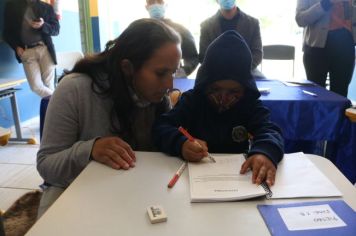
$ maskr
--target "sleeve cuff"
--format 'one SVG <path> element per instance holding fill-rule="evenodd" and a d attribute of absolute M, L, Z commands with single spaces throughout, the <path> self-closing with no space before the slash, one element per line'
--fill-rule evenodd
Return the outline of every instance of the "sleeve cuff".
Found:
<path fill-rule="evenodd" d="M 283 151 L 279 148 L 273 144 L 269 143 L 261 143 L 256 146 L 252 147 L 248 154 L 248 156 L 250 156 L 254 154 L 262 154 L 268 157 L 273 163 L 277 168 L 278 163 L 282 160 L 283 156 Z"/>
<path fill-rule="evenodd" d="M 92 149 L 95 142 L 100 137 L 96 137 L 96 138 L 86 141 L 82 142 L 79 146 L 77 151 L 78 161 L 78 165 L 80 166 L 84 166 L 84 167 L 90 162 L 91 158 Z"/>

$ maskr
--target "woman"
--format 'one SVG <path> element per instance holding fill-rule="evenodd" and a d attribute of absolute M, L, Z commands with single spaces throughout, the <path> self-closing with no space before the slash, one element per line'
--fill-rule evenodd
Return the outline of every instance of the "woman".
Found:
<path fill-rule="evenodd" d="M 102 163 L 115 169 L 128 169 L 134 167 L 136 160 L 134 150 L 150 151 L 154 150 L 151 138 L 151 125 L 156 116 L 166 111 L 171 107 L 167 95 L 167 90 L 172 88 L 174 71 L 178 68 L 181 57 L 180 38 L 176 32 L 158 20 L 142 19 L 134 22 L 116 39 L 108 43 L 104 52 L 85 58 L 77 63 L 69 75 L 65 76 L 51 98 L 47 112 L 43 135 L 40 149 L 37 155 L 37 169 L 45 181 L 50 187 L 46 189 L 40 203 L 39 216 L 43 213 L 88 164 L 92 160 Z"/>
<path fill-rule="evenodd" d="M 303 49 L 304 53 L 303 60 L 308 80 L 315 82 L 321 86 L 325 87 L 327 75 L 329 72 L 330 82 L 330 90 L 347 97 L 349 83 L 351 82 L 354 67 L 355 55 L 356 29 L 356 7 L 352 0 L 297 0 L 296 21 L 299 26 L 304 28 L 304 40 Z"/>

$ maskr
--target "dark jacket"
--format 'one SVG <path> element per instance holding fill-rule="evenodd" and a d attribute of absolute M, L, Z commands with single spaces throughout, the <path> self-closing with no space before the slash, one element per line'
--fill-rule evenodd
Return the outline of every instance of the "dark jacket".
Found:
<path fill-rule="evenodd" d="M 25 46 L 21 39 L 21 35 L 22 25 L 24 14 L 27 7 L 27 0 L 12 0 L 7 3 L 5 7 L 4 18 L 4 28 L 3 35 L 4 39 L 10 46 L 15 52 L 15 55 L 20 64 L 21 60 L 18 56 L 16 52 L 16 48 L 20 47 L 24 48 Z M 34 6 L 34 13 L 38 19 L 41 17 L 44 19 L 44 24 L 40 29 L 43 42 L 45 43 L 47 47 L 52 59 L 55 64 L 57 63 L 54 45 L 52 41 L 51 36 L 55 36 L 59 34 L 60 26 L 55 14 L 52 6 L 48 4 L 38 0 Z"/>
<path fill-rule="evenodd" d="M 171 155 L 180 156 L 183 143 L 187 140 L 177 129 L 180 126 L 184 127 L 191 133 L 193 137 L 206 141 L 210 152 L 215 153 L 242 153 L 247 151 L 249 156 L 256 153 L 261 153 L 267 156 L 276 166 L 283 156 L 283 141 L 280 129 L 270 121 L 270 114 L 267 108 L 264 107 L 259 99 L 260 94 L 251 75 L 251 53 L 246 44 L 239 34 L 235 31 L 227 31 L 215 40 L 209 47 L 204 61 L 199 69 L 194 89 L 188 91 L 183 93 L 182 97 L 171 111 L 159 117 L 153 127 L 154 142 L 160 150 Z M 243 98 L 239 101 L 230 109 L 219 114 L 206 97 L 205 90 L 213 81 L 226 80 L 235 80 L 245 87 L 245 92 Z M 242 128 L 253 136 L 250 151 L 247 136 L 236 137 L 234 127 Z"/>
<path fill-rule="evenodd" d="M 168 25 L 178 32 L 180 34 L 182 42 L 181 44 L 182 54 L 183 63 L 183 67 L 182 67 L 187 75 L 191 74 L 195 69 L 199 63 L 198 54 L 195 43 L 194 39 L 190 31 L 183 26 L 172 21 L 168 19 L 164 19 L 163 21 Z"/>
<path fill-rule="evenodd" d="M 252 69 L 254 69 L 261 63 L 263 54 L 261 34 L 260 33 L 260 28 L 258 20 L 248 15 L 239 9 L 236 18 L 234 18 L 237 22 L 236 30 L 245 40 L 251 51 L 253 59 L 252 64 Z M 199 61 L 202 62 L 204 58 L 206 50 L 210 43 L 220 35 L 223 33 L 220 24 L 220 18 L 222 17 L 220 9 L 215 15 L 207 19 L 201 23 L 200 37 L 199 56 Z"/>

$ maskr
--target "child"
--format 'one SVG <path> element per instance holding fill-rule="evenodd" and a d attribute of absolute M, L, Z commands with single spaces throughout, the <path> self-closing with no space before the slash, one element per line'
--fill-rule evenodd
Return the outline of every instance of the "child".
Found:
<path fill-rule="evenodd" d="M 262 104 L 259 98 L 260 94 L 251 75 L 251 65 L 252 59 L 250 50 L 241 36 L 235 31 L 227 31 L 212 42 L 208 49 L 204 60 L 198 72 L 194 88 L 184 93 L 174 108 L 169 112 L 160 116 L 155 123 L 153 127 L 154 142 L 160 150 L 171 155 L 181 156 L 188 161 L 199 161 L 208 155 L 208 151 L 215 153 L 247 153 L 247 158 L 240 171 L 242 175 L 250 169 L 253 171 L 252 182 L 258 184 L 264 181 L 270 186 L 274 184 L 276 167 L 283 156 L 283 142 L 280 129 L 270 121 L 269 112 Z M 186 128 L 198 142 L 191 142 L 177 129 L 181 126 Z"/>

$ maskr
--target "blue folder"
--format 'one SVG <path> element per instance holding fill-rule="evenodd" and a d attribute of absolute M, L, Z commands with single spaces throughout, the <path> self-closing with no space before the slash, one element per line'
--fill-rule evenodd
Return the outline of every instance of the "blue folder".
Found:
<path fill-rule="evenodd" d="M 340 236 L 356 236 L 356 212 L 342 200 L 337 200 L 333 201 L 323 201 L 307 202 L 287 204 L 269 205 L 256 205 L 265 222 L 268 228 L 271 235 L 276 236 L 319 236 L 331 236 L 335 235 Z M 321 229 L 298 230 L 292 231 L 288 230 L 288 229 L 280 215 L 277 209 L 280 208 L 298 207 L 305 206 L 322 205 L 327 203 L 337 215 L 345 222 L 346 226 L 342 227 Z"/>

